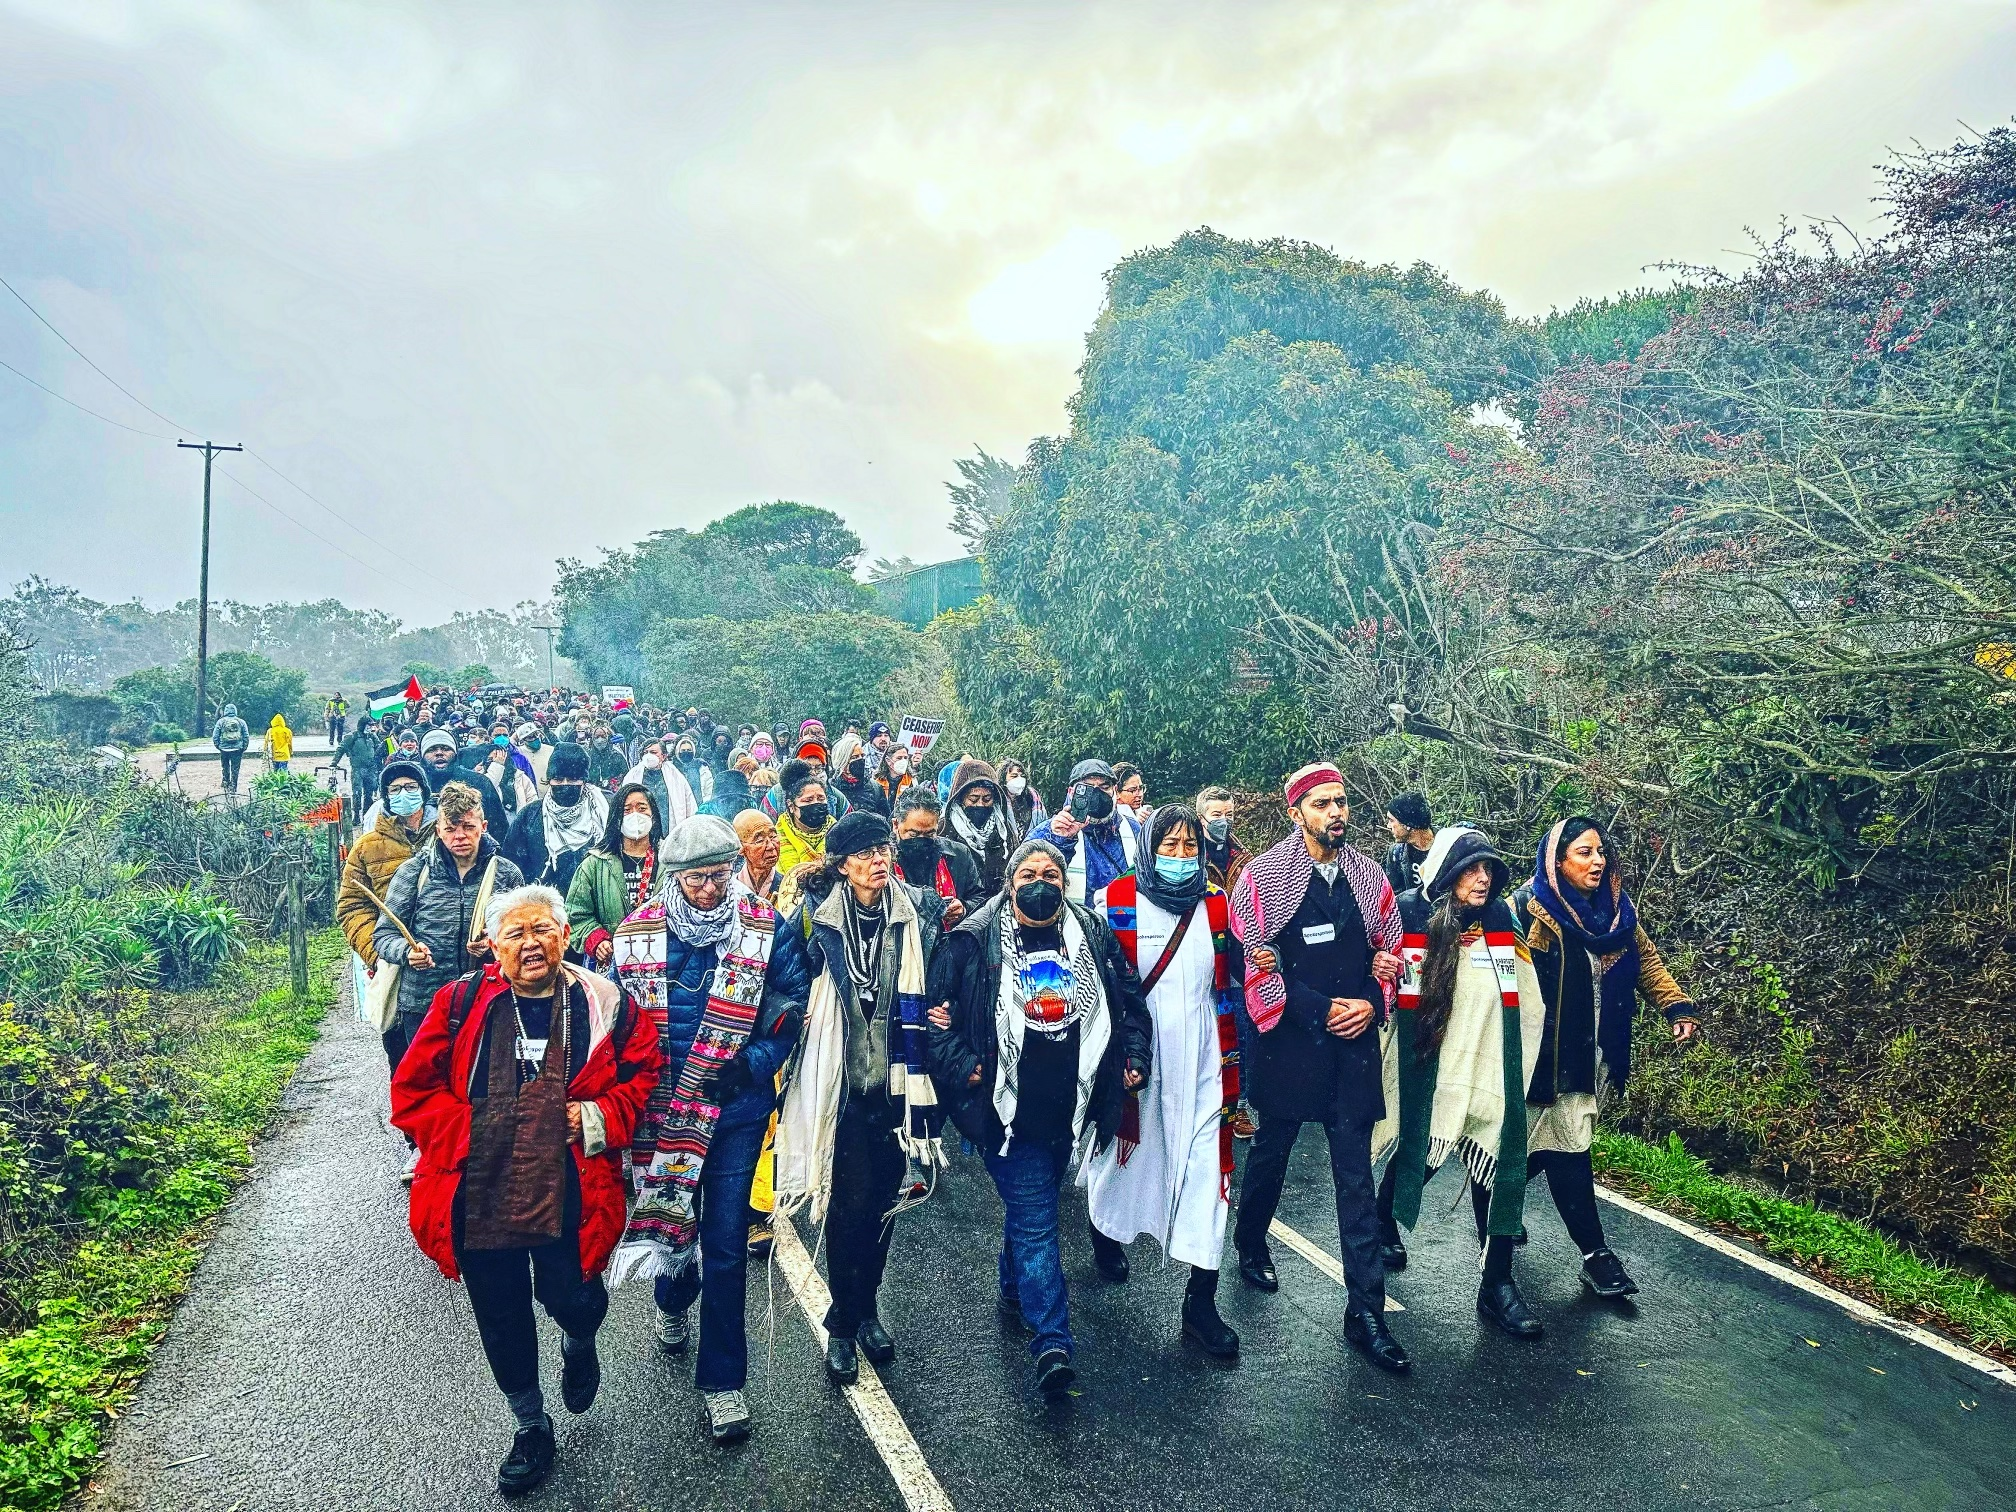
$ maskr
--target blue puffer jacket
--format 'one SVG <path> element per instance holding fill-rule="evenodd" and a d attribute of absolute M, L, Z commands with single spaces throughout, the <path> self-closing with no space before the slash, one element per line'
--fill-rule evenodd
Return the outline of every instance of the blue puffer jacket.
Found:
<path fill-rule="evenodd" d="M 803 952 L 784 949 L 781 934 L 786 922 L 779 920 L 780 936 L 768 967 L 756 1025 L 745 1047 L 754 1084 L 750 1090 L 722 1109 L 721 1123 L 738 1125 L 766 1120 L 775 1104 L 774 1080 L 798 1039 L 809 994 L 810 979 Z M 667 1024 L 661 1080 L 675 1084 L 701 1024 L 709 985 L 718 962 L 718 946 L 691 947 L 667 929 Z"/>

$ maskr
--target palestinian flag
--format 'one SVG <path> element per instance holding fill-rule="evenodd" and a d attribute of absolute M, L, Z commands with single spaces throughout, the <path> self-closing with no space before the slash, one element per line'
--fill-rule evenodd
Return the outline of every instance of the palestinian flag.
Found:
<path fill-rule="evenodd" d="M 401 709 L 409 701 L 417 702 L 424 696 L 415 676 L 405 682 L 366 692 L 368 713 L 374 718 L 395 710 Z"/>

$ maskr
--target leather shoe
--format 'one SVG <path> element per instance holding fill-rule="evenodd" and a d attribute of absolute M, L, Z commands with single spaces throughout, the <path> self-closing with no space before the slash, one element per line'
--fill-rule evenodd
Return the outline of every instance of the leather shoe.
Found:
<path fill-rule="evenodd" d="M 1264 1251 L 1249 1255 L 1241 1255 L 1239 1262 L 1240 1274 L 1247 1284 L 1265 1293 L 1275 1293 L 1279 1286 L 1278 1277 L 1270 1257 Z"/>
<path fill-rule="evenodd" d="M 896 1347 L 892 1337 L 878 1319 L 870 1318 L 859 1327 L 856 1337 L 860 1350 L 872 1364 L 879 1366 L 888 1365 L 896 1356 Z"/>
<path fill-rule="evenodd" d="M 587 1339 L 585 1348 L 570 1352 L 563 1348 L 560 1380 L 562 1399 L 568 1412 L 578 1415 L 587 1412 L 596 1398 L 602 1378 L 602 1372 L 593 1336 Z"/>
<path fill-rule="evenodd" d="M 1018 1299 L 1000 1295 L 997 1299 L 997 1314 L 1002 1327 L 1017 1331 L 1029 1332 L 1030 1328 L 1022 1312 Z"/>
<path fill-rule="evenodd" d="M 544 1482 L 550 1474 L 555 1461 L 555 1440 L 549 1419 L 545 1425 L 518 1429 L 510 1454 L 500 1466 L 497 1477 L 497 1489 L 505 1498 L 526 1495 Z"/>
<path fill-rule="evenodd" d="M 837 1386 L 846 1386 L 855 1384 L 858 1378 L 858 1358 L 854 1339 L 835 1335 L 829 1338 L 826 1354 L 825 1367 L 830 1381 Z"/>
<path fill-rule="evenodd" d="M 1630 1278 L 1613 1252 L 1604 1247 L 1585 1258 L 1581 1271 L 1582 1278 L 1597 1296 L 1605 1298 L 1621 1298 L 1637 1294 L 1639 1289 L 1636 1283 Z"/>
<path fill-rule="evenodd" d="M 1408 1251 L 1397 1233 L 1389 1239 L 1383 1238 L 1380 1245 L 1380 1254 L 1384 1270 L 1389 1274 L 1404 1271 L 1408 1262 Z"/>
<path fill-rule="evenodd" d="M 1239 1336 L 1222 1319 L 1211 1297 L 1192 1294 L 1185 1297 L 1181 1315 L 1183 1335 L 1197 1343 L 1205 1353 L 1218 1358 L 1235 1358 L 1239 1351 Z"/>
<path fill-rule="evenodd" d="M 1345 1334 L 1348 1341 L 1362 1350 L 1376 1366 L 1391 1373 L 1404 1374 L 1410 1369 L 1411 1360 L 1389 1331 L 1381 1315 L 1359 1309 L 1346 1315 Z"/>
<path fill-rule="evenodd" d="M 1067 1353 L 1059 1348 L 1044 1352 L 1035 1365 L 1037 1390 L 1047 1397 L 1058 1397 L 1068 1391 L 1075 1381 L 1075 1370 Z"/>
<path fill-rule="evenodd" d="M 1526 1304 L 1515 1283 L 1508 1279 L 1502 1283 L 1481 1285 L 1476 1304 L 1478 1314 L 1512 1337 L 1527 1340 L 1539 1340 L 1544 1334 L 1543 1325 Z"/>
<path fill-rule="evenodd" d="M 1111 1282 L 1124 1283 L 1129 1279 L 1131 1268 L 1125 1246 L 1092 1228 L 1090 1235 L 1096 1265 L 1101 1275 Z"/>

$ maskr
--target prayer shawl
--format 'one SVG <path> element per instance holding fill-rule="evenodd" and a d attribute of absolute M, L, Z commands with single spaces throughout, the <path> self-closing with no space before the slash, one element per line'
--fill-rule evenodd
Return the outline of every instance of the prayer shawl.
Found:
<path fill-rule="evenodd" d="M 1527 1135 L 1524 1092 L 1539 1046 L 1543 1009 L 1537 978 L 1510 907 L 1503 899 L 1492 899 L 1479 923 L 1464 932 L 1450 1015 L 1440 1045 L 1425 1061 L 1418 1051 L 1418 1010 L 1432 904 L 1412 890 L 1401 901 L 1405 930 L 1400 949 L 1404 972 L 1397 996 L 1398 1015 L 1385 1043 L 1389 1116 L 1374 1132 L 1374 1151 L 1396 1141 L 1394 1211 L 1397 1221 L 1411 1228 L 1417 1223 L 1425 1175 L 1454 1154 L 1477 1184 L 1491 1192 L 1487 1232 L 1514 1235 L 1522 1227 Z"/>
<path fill-rule="evenodd" d="M 1264 973 L 1252 962 L 1255 951 L 1280 936 L 1301 906 L 1315 869 L 1299 830 L 1250 861 L 1230 894 L 1231 928 L 1245 950 L 1245 1001 L 1255 1027 L 1270 1032 L 1278 1022 L 1287 1001 L 1286 984 L 1278 970 Z M 1348 882 L 1367 931 L 1368 942 L 1374 951 L 1396 951 L 1404 933 L 1395 895 L 1381 868 L 1348 844 L 1337 851 L 1341 876 Z M 1387 1007 L 1391 1007 L 1393 988 L 1385 987 Z"/>
<path fill-rule="evenodd" d="M 775 1210 L 788 1216 L 809 1204 L 811 1221 L 823 1222 L 832 1188 L 832 1164 L 839 1117 L 847 1094 L 846 1047 L 850 1012 L 859 1033 L 870 1027 L 843 998 L 833 967 L 830 962 L 817 969 L 811 985 L 803 1037 L 775 1129 Z M 884 894 L 883 951 L 900 935 L 895 1001 L 873 1004 L 888 1028 L 888 1095 L 901 1111 L 896 1138 L 906 1157 L 929 1172 L 948 1165 L 940 1134 L 944 1117 L 927 1066 L 926 980 L 922 922 L 902 885 L 889 887 Z M 805 929 L 835 922 L 827 910 L 847 907 L 843 880 L 805 923 Z M 900 1201 L 892 1216 L 907 1205 Z"/>
<path fill-rule="evenodd" d="M 1234 1167 L 1232 1121 L 1241 1093 L 1236 1011 L 1237 995 L 1231 984 L 1231 959 L 1234 950 L 1227 897 L 1217 887 L 1209 887 L 1200 901 L 1205 908 L 1214 956 L 1214 998 L 1222 1099 L 1218 1144 L 1221 1195 L 1227 1196 Z M 1139 884 L 1132 873 L 1108 886 L 1106 905 L 1108 921 L 1125 957 L 1145 983 L 1145 973 L 1153 970 L 1157 962 L 1139 960 L 1136 906 Z M 1140 1092 L 1126 1092 L 1118 1135 L 1119 1163 L 1124 1166 L 1140 1139 Z"/>
<path fill-rule="evenodd" d="M 541 804 L 544 840 L 550 860 L 557 860 L 563 853 L 599 844 L 606 829 L 608 814 L 608 795 L 591 785 L 584 785 L 580 799 L 571 806 L 558 805 L 549 794 Z"/>
<path fill-rule="evenodd" d="M 736 920 L 719 947 L 719 957 L 699 1027 L 676 1080 L 661 1077 L 640 1123 L 632 1152 L 633 1170 L 641 1169 L 638 1199 L 609 1271 L 612 1288 L 633 1276 L 677 1275 L 698 1259 L 698 1190 L 703 1167 L 720 1112 L 703 1090 L 717 1069 L 740 1053 L 756 1023 L 777 922 L 769 903 L 738 883 L 732 890 Z M 640 1008 L 654 1017 L 662 1042 L 667 1014 L 666 910 L 661 901 L 626 917 L 614 936 L 617 978 Z"/>
<path fill-rule="evenodd" d="M 1033 956 L 1019 948 L 1014 910 L 1006 905 L 999 909 L 1002 965 L 997 1010 L 997 1069 L 990 1100 L 1005 1134 L 999 1154 L 1005 1156 L 1014 1138 L 1013 1125 L 1019 1102 L 1019 1063 L 1030 1019 L 1026 1004 L 1063 997 L 1055 1012 L 1040 1015 L 1043 1027 L 1035 1032 L 1059 1035 L 1077 1024 L 1079 1036 L 1077 1088 L 1071 1128 L 1074 1145 L 1083 1138 L 1094 1081 L 1114 1029 L 1097 958 L 1074 906 L 1067 902 L 1058 921 L 1063 944 L 1062 965 L 1047 951 Z"/>
<path fill-rule="evenodd" d="M 1533 897 L 1557 925 L 1565 949 L 1585 950 L 1600 971 L 1596 1005 L 1596 1044 L 1620 1088 L 1628 1076 L 1631 1032 L 1642 965 L 1638 939 L 1638 917 L 1614 857 L 1594 896 L 1586 896 L 1558 876 L 1555 858 L 1567 820 L 1557 821 L 1539 843 L 1534 877 L 1529 884 Z"/>

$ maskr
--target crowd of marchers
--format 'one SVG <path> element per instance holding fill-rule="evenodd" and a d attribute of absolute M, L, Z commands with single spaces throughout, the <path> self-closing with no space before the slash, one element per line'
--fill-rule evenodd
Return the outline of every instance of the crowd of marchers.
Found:
<path fill-rule="evenodd" d="M 1590 1154 L 1599 1108 L 1626 1083 L 1641 999 L 1687 1039 L 1697 1020 L 1634 911 L 1602 824 L 1583 816 L 1554 824 L 1518 872 L 1484 832 L 1462 823 L 1437 829 L 1422 795 L 1392 797 L 1383 865 L 1346 843 L 1350 800 L 1339 768 L 1315 762 L 1285 779 L 1286 839 L 1249 856 L 1226 788 L 1152 805 L 1137 767 L 1080 759 L 1051 811 L 1021 763 L 962 756 L 931 771 L 880 722 L 830 738 L 818 719 L 776 732 L 554 692 L 499 700 L 444 694 L 363 724 L 342 743 L 362 830 L 346 862 L 338 909 L 385 1042 L 394 1125 L 409 1139 L 410 1229 L 427 1256 L 466 1288 L 487 1362 L 517 1424 L 497 1489 L 525 1493 L 552 1473 L 556 1438 L 539 1380 L 537 1303 L 560 1328 L 560 1394 L 569 1412 L 588 1411 L 602 1378 L 596 1333 L 624 1281 L 651 1283 L 654 1339 L 668 1356 L 692 1356 L 704 1425 L 716 1443 L 748 1436 L 746 1276 L 784 1214 L 813 1225 L 828 1284 L 826 1375 L 841 1388 L 899 1354 L 877 1299 L 905 1224 L 955 1165 L 984 1167 L 1004 1208 L 997 1291 L 1002 1325 L 1027 1335 L 1035 1390 L 1053 1398 L 1074 1386 L 1076 1354 L 1060 1240 L 1067 1188 L 1081 1186 L 1097 1273 L 1120 1284 L 1144 1235 L 1189 1273 L 1177 1326 L 1207 1356 L 1236 1358 L 1240 1342 L 1215 1305 L 1227 1231 L 1241 1282 L 1266 1294 L 1279 1287 L 1267 1240 L 1298 1133 L 1320 1124 L 1328 1146 L 1346 1288 L 1344 1338 L 1387 1372 L 1411 1368 L 1383 1305 L 1429 1179 L 1452 1163 L 1469 1187 L 1480 1254 L 1479 1318 L 1518 1341 L 1544 1335 L 1513 1274 L 1529 1183 L 1543 1173 L 1590 1290 L 1617 1299 L 1638 1291 L 1602 1231 Z M 1234 1202 L 1236 1142 L 1251 1141 Z"/>

